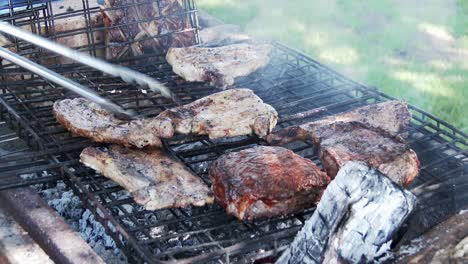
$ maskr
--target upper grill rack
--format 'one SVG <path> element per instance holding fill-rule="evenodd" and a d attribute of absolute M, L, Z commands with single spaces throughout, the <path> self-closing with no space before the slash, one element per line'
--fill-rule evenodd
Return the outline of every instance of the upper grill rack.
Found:
<path fill-rule="evenodd" d="M 176 260 L 190 262 L 210 260 L 215 261 L 249 261 L 274 255 L 285 248 L 300 228 L 305 218 L 313 212 L 313 208 L 292 216 L 252 222 L 239 222 L 215 205 L 201 208 L 171 209 L 148 212 L 134 202 L 126 191 L 78 162 L 80 150 L 93 143 L 86 139 L 74 137 L 55 122 L 51 109 L 52 104 L 57 100 L 72 96 L 63 89 L 12 65 L 6 65 L 2 71 L 0 102 L 1 117 L 19 137 L 25 140 L 32 151 L 19 150 L 5 154 L 0 153 L 0 185 L 2 189 L 40 183 L 53 183 L 60 179 L 65 179 L 132 261 L 149 263 L 167 260 Z M 323 116 L 352 109 L 359 106 L 392 99 L 386 95 L 349 80 L 301 53 L 276 43 L 271 62 L 267 67 L 249 76 L 237 79 L 236 86 L 250 88 L 265 101 L 275 107 L 282 116 L 325 106 L 329 110 L 314 116 L 280 123 L 279 127 L 315 120 Z M 401 241 L 412 238 L 467 206 L 468 196 L 464 191 L 468 184 L 467 173 L 468 165 L 466 135 L 448 124 L 412 106 L 413 121 L 408 132 L 410 145 L 417 153 L 421 162 L 421 174 L 410 187 L 419 197 L 418 209 L 401 236 Z M 104 75 L 87 67 L 71 63 L 66 65 L 48 64 L 51 56 L 60 63 L 61 58 L 45 54 L 40 50 L 21 42 L 14 42 L 19 53 L 37 60 L 63 74 L 93 89 L 123 106 L 151 116 L 173 106 L 170 101 L 153 92 L 139 90 L 115 78 Z M 227 140 L 211 141 L 204 137 L 179 137 L 165 142 L 166 150 L 182 161 L 208 183 L 207 170 L 209 164 L 223 153 L 266 143 L 255 137 L 244 137 Z M 120 63 L 140 62 L 132 68 L 148 74 L 165 83 L 186 103 L 217 91 L 214 87 L 201 83 L 187 83 L 175 75 L 163 59 L 141 60 L 141 56 L 115 60 Z M 82 16 L 99 10 L 83 0 L 83 9 L 70 14 L 54 15 L 51 11 L 57 11 L 48 4 L 27 15 L 17 16 L 12 21 L 26 25 L 35 25 L 37 29 L 57 25 L 57 21 L 68 16 Z M 289 143 L 288 148 L 321 165 L 311 143 Z M 99 28 L 87 23 L 83 31 L 67 32 L 71 36 L 85 32 L 96 32 Z M 94 55 L 103 46 L 88 46 L 81 49 Z M 189 8 L 188 15 L 196 12 L 192 2 Z M 36 176 L 27 178 L 19 176 L 32 173 Z"/>

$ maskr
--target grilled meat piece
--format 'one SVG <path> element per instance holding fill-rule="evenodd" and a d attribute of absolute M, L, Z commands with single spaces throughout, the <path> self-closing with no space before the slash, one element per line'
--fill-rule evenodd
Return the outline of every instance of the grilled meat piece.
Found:
<path fill-rule="evenodd" d="M 113 114 L 104 109 L 99 105 L 83 98 L 76 98 L 74 99 L 67 99 L 55 102 L 53 108 L 54 114 L 58 122 L 74 134 L 92 139 L 94 141 L 99 142 L 114 143 L 141 148 L 148 146 L 158 147 L 162 145 L 160 138 L 168 138 L 173 136 L 174 130 L 170 119 L 159 117 L 128 121 L 116 118 Z"/>
<path fill-rule="evenodd" d="M 209 48 L 200 47 L 174 48 L 169 49 L 166 58 L 169 64 L 171 65 L 174 72 L 186 80 L 191 82 L 198 81 L 205 81 L 210 82 L 222 88 L 234 85 L 234 78 L 242 76 L 246 76 L 264 66 L 269 62 L 269 55 L 273 47 L 268 44 L 251 44 L 243 43 L 219 47 Z"/>
<path fill-rule="evenodd" d="M 130 192 L 137 203 L 142 205 L 148 210 L 154 210 L 173 207 L 186 207 L 190 205 L 201 206 L 214 201 L 208 186 L 200 178 L 193 175 L 183 164 L 168 157 L 160 150 L 133 150 L 117 145 L 112 145 L 104 148 L 88 147 L 83 150 L 80 156 L 80 161 L 87 166 L 92 168 L 101 173 L 106 177 L 114 181 Z"/>
<path fill-rule="evenodd" d="M 129 56 L 135 56 L 154 53 L 158 54 L 162 54 L 170 47 L 177 47 L 190 46 L 196 44 L 195 36 L 187 15 L 183 14 L 186 10 L 177 0 L 172 0 L 146 1 L 143 3 L 131 0 L 105 0 L 101 9 L 104 19 L 104 23 L 107 27 L 107 44 L 111 46 L 107 51 L 107 59 L 116 59 Z"/>
<path fill-rule="evenodd" d="M 223 155 L 214 162 L 209 170 L 209 174 L 216 201 L 229 213 L 241 220 L 246 220 L 283 215 L 299 211 L 317 202 L 330 180 L 328 176 L 323 172 L 310 160 L 304 158 L 287 149 L 280 147 L 259 146 Z"/>
<path fill-rule="evenodd" d="M 415 152 L 408 148 L 405 141 L 395 134 L 403 132 L 409 124 L 411 117 L 406 104 L 398 101 L 391 101 L 358 108 L 349 112 L 332 116 L 316 121 L 285 128 L 271 134 L 267 138 L 268 142 L 275 145 L 288 143 L 297 140 L 312 140 L 320 150 L 320 158 L 324 168 L 328 175 L 333 178 L 341 166 L 348 160 L 362 161 L 384 173 L 401 186 L 406 186 L 419 174 L 419 162 Z"/>
<path fill-rule="evenodd" d="M 249 89 L 232 89 L 210 95 L 183 106 L 167 110 L 161 113 L 158 117 L 171 119 L 175 127 L 175 131 L 182 134 L 188 134 L 207 135 L 212 139 L 255 134 L 261 137 L 265 137 L 275 126 L 277 122 L 278 115 L 274 108 L 264 102 Z"/>
<path fill-rule="evenodd" d="M 413 150 L 409 149 L 406 143 L 402 138 L 392 135 L 386 131 L 376 128 L 369 127 L 358 122 L 350 122 L 348 123 L 339 123 L 334 125 L 334 133 L 328 137 L 324 138 L 320 141 L 320 148 L 319 155 L 324 169 L 331 178 L 334 178 L 341 167 L 348 161 L 360 161 L 365 162 L 370 166 L 380 171 L 401 186 L 406 186 L 410 184 L 419 173 L 419 162 L 416 154 Z"/>

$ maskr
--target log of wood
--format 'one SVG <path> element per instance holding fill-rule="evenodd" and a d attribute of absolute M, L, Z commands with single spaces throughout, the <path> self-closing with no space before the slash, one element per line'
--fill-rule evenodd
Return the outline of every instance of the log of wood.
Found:
<path fill-rule="evenodd" d="M 383 174 L 368 167 L 362 163 L 354 162 L 348 162 L 341 168 L 336 177 L 327 188 L 313 215 L 307 221 L 290 246 L 277 261 L 277 263 L 364 263 L 384 261 L 388 259 L 392 235 L 394 234 L 410 214 L 414 207 L 416 199 L 411 193 L 402 189 Z"/>
<path fill-rule="evenodd" d="M 452 263 L 456 264 L 461 263 L 468 263 L 468 225 L 467 221 L 468 217 L 468 211 L 465 210 L 441 223 L 426 233 L 410 242 L 409 244 L 401 246 L 396 253 L 396 263 Z"/>

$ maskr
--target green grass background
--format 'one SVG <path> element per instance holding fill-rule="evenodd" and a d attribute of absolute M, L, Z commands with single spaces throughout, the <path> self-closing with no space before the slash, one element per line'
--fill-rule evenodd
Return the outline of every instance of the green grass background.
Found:
<path fill-rule="evenodd" d="M 468 0 L 427 0 L 423 1 L 385 0 L 376 1 L 366 0 L 356 1 L 332 0 L 196 0 L 197 6 L 227 23 L 238 24 L 247 32 L 257 37 L 277 40 L 300 50 L 349 77 L 368 85 L 375 86 L 386 93 L 405 100 L 447 121 L 463 131 L 468 132 L 467 104 L 468 92 Z"/>

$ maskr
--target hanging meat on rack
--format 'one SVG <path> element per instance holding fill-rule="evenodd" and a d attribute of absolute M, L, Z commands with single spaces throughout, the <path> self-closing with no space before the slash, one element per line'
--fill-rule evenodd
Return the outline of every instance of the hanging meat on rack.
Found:
<path fill-rule="evenodd" d="M 186 10 L 181 3 L 177 0 L 138 1 L 128 0 L 105 0 L 101 8 L 106 28 L 106 43 L 108 47 L 106 53 L 106 58 L 110 60 L 131 56 L 137 56 L 145 54 L 163 54 L 169 47 L 181 47 L 194 45 L 196 40 L 190 20 Z"/>

